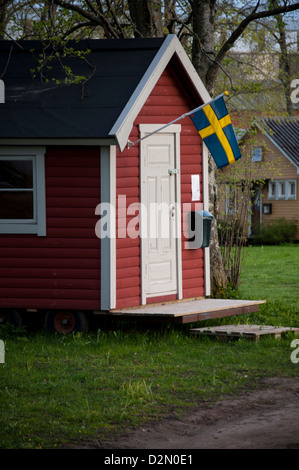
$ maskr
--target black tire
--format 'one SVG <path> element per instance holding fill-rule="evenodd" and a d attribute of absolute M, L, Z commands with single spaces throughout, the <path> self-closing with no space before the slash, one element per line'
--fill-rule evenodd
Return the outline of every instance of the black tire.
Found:
<path fill-rule="evenodd" d="M 51 310 L 46 313 L 45 320 L 45 328 L 50 332 L 55 332 L 61 334 L 69 334 L 75 332 L 79 332 L 86 333 L 89 328 L 89 324 L 88 320 L 86 316 L 83 312 L 79 311 L 65 310 Z"/>
<path fill-rule="evenodd" d="M 3 309 L 1 310 L 0 311 L 0 325 L 7 323 L 11 323 L 12 325 L 16 327 L 20 327 L 22 325 L 22 321 L 21 316 L 18 310 L 15 310 Z"/>

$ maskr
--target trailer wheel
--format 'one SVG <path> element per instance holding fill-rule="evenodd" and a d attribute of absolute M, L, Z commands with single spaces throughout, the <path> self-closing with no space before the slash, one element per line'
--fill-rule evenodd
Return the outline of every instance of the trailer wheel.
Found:
<path fill-rule="evenodd" d="M 45 325 L 47 330 L 51 332 L 56 332 L 60 334 L 69 334 L 73 332 L 82 332 L 84 333 L 88 331 L 88 321 L 86 315 L 82 312 L 78 311 L 59 310 L 55 311 L 51 311 L 47 312 L 45 320 Z"/>
<path fill-rule="evenodd" d="M 0 310 L 0 325 L 7 323 L 11 323 L 12 325 L 16 327 L 20 327 L 22 322 L 20 313 L 16 310 L 10 310 L 2 309 L 4 310 Z"/>

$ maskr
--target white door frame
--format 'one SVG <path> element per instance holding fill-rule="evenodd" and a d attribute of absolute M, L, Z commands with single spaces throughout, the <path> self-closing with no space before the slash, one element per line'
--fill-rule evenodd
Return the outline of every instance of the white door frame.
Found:
<path fill-rule="evenodd" d="M 173 124 L 158 132 L 161 134 L 172 134 L 174 138 L 174 153 L 175 167 L 178 172 L 171 177 L 175 177 L 175 193 L 176 199 L 175 203 L 177 208 L 176 213 L 176 261 L 177 271 L 176 275 L 177 281 L 177 298 L 182 300 L 182 258 L 181 235 L 181 199 L 180 176 L 180 139 L 181 125 L 177 124 Z M 146 138 L 145 141 L 141 141 L 140 146 L 140 203 L 142 204 L 146 199 L 146 195 L 142 194 L 144 192 L 142 183 L 146 143 Z M 146 293 L 145 284 L 143 281 L 145 274 L 145 262 L 143 254 L 144 245 L 142 236 L 140 237 L 141 249 L 141 304 L 146 305 Z M 163 126 L 163 124 L 139 124 L 140 139 L 146 136 L 145 135 L 153 132 Z M 142 227 L 146 225 L 143 219 L 143 212 L 141 209 L 140 214 L 140 232 L 142 235 Z"/>

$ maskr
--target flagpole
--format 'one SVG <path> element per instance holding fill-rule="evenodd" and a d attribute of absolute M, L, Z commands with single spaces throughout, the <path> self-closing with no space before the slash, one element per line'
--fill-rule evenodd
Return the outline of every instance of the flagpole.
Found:
<path fill-rule="evenodd" d="M 164 125 L 158 129 L 137 140 L 133 142 L 129 140 L 128 139 L 127 147 L 128 149 L 143 140 L 158 132 L 171 125 L 186 117 L 191 115 L 191 114 L 196 112 L 203 108 L 205 106 L 209 105 L 218 99 L 229 94 L 226 90 L 225 92 L 219 95 L 210 101 L 206 103 L 205 103 L 198 107 L 182 115 L 176 119 Z"/>

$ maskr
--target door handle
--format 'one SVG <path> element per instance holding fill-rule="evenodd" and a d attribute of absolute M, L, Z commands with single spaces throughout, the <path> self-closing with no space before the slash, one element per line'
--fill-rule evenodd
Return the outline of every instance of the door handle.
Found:
<path fill-rule="evenodd" d="M 169 169 L 168 172 L 169 175 L 171 176 L 175 174 L 179 174 L 179 169 Z"/>

